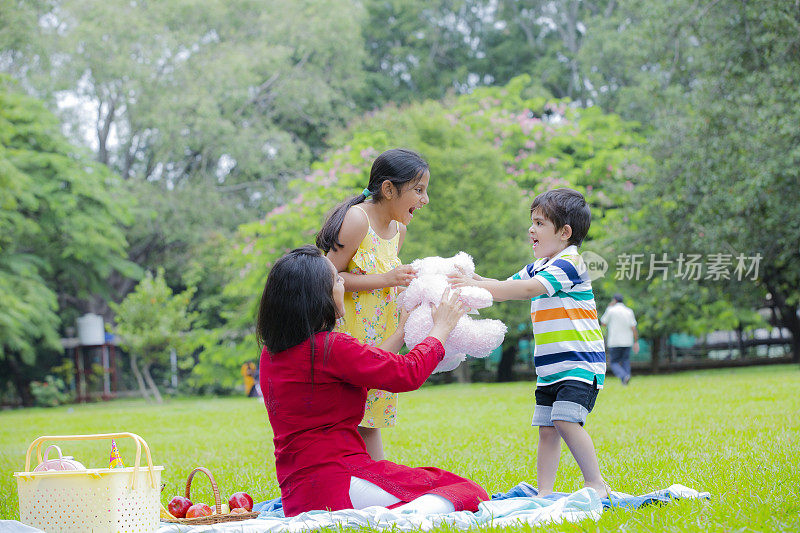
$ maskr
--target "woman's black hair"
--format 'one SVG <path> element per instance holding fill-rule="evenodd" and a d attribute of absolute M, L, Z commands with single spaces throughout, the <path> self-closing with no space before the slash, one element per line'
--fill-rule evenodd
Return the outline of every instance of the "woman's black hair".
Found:
<path fill-rule="evenodd" d="M 336 307 L 333 297 L 334 274 L 330 264 L 324 257 L 319 249 L 312 245 L 306 245 L 289 252 L 276 261 L 268 276 L 259 306 L 256 328 L 256 337 L 260 345 L 265 346 L 272 355 L 302 343 L 311 337 L 311 367 L 313 373 L 314 353 L 314 334 L 324 331 L 332 332 L 336 321 Z"/>
<path fill-rule="evenodd" d="M 419 181 L 429 170 L 429 165 L 418 153 L 405 149 L 390 149 L 380 154 L 375 160 L 372 165 L 367 189 L 374 200 L 379 203 L 383 198 L 381 187 L 384 181 L 389 180 L 398 190 L 398 194 L 402 194 L 405 183 Z M 367 196 L 361 193 L 343 202 L 332 210 L 322 228 L 316 236 L 316 245 L 326 253 L 343 246 L 338 237 L 346 214 L 350 207 L 365 201 Z"/>

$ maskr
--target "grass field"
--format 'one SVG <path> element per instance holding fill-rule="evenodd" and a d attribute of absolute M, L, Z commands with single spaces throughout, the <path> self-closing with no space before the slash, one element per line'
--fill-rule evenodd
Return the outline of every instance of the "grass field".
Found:
<path fill-rule="evenodd" d="M 626 389 L 610 378 L 586 426 L 597 447 L 602 471 L 614 489 L 636 495 L 678 483 L 713 494 L 710 502 L 687 501 L 629 511 L 605 512 L 599 521 L 547 526 L 553 531 L 800 531 L 800 368 L 792 365 L 636 377 Z M 0 412 L 0 518 L 19 519 L 16 482 L 11 473 L 23 469 L 27 444 L 40 435 L 129 431 L 141 435 L 150 444 L 156 464 L 164 465 L 165 501 L 182 491 L 187 473 L 198 464 L 214 472 L 223 494 L 245 489 L 258 501 L 280 496 L 274 469 L 271 434 L 264 405 L 258 400 L 242 398 L 194 398 L 170 400 L 160 407 L 135 400 L 45 409 Z M 473 478 L 491 493 L 505 491 L 523 480 L 535 484 L 536 433 L 529 425 L 533 402 L 532 382 L 436 386 L 401 395 L 398 426 L 383 433 L 388 459 L 413 466 L 433 465 Z M 108 441 L 97 443 L 64 443 L 62 449 L 91 468 L 107 465 Z M 580 471 L 564 446 L 556 490 L 571 491 L 581 487 Z M 208 482 L 197 476 L 193 486 L 194 501 L 213 501 Z M 133 447 L 122 440 L 119 448 L 128 467 L 133 461 Z"/>

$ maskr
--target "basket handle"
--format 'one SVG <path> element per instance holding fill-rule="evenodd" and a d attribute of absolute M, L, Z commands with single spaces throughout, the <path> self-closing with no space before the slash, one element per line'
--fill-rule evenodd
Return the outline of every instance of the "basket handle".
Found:
<path fill-rule="evenodd" d="M 210 480 L 215 500 L 216 514 L 221 514 L 221 499 L 217 483 L 211 472 L 206 467 L 197 467 L 192 470 L 187 479 L 185 492 L 186 498 L 191 500 L 190 493 L 190 486 L 195 473 L 200 472 L 204 473 Z"/>
<path fill-rule="evenodd" d="M 31 443 L 27 451 L 25 471 L 29 473 L 31 456 L 35 447 L 36 450 L 38 464 L 42 462 L 42 443 L 47 441 L 64 440 L 95 440 L 123 438 L 132 438 L 136 444 L 136 450 L 135 467 L 133 473 L 131 487 L 135 486 L 137 474 L 140 466 L 141 452 L 143 446 L 146 453 L 149 471 L 150 482 L 151 488 L 156 488 L 155 477 L 151 455 L 149 447 L 142 437 L 136 434 L 127 432 L 117 433 L 81 435 L 49 436 L 43 436 L 36 439 Z"/>
<path fill-rule="evenodd" d="M 47 447 L 44 452 L 44 456 L 42 461 L 39 461 L 40 463 L 48 460 L 49 455 L 49 451 L 53 448 L 55 448 L 58 452 L 59 459 L 59 463 L 63 462 L 63 456 L 59 446 L 58 446 L 54 444 Z"/>

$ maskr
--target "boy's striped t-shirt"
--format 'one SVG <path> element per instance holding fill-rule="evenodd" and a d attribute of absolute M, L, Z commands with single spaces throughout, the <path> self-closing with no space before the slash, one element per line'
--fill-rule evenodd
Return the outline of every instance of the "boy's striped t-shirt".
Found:
<path fill-rule="evenodd" d="M 552 258 L 541 259 L 527 266 L 509 279 L 538 279 L 546 289 L 546 294 L 533 298 L 531 305 L 531 314 L 535 343 L 534 360 L 537 376 L 537 385 L 544 386 L 569 379 L 593 384 L 596 379 L 598 389 L 603 387 L 606 368 L 603 336 L 598 321 L 595 301 L 588 269 L 573 244 Z"/>

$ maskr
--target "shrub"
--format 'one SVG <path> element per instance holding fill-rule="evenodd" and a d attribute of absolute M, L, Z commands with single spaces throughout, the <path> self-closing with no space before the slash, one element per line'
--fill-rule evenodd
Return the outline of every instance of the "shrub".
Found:
<path fill-rule="evenodd" d="M 44 381 L 33 381 L 31 384 L 31 391 L 35 399 L 36 405 L 42 407 L 54 407 L 69 402 L 71 398 L 70 394 L 66 392 L 66 388 L 63 380 L 48 374 Z"/>

